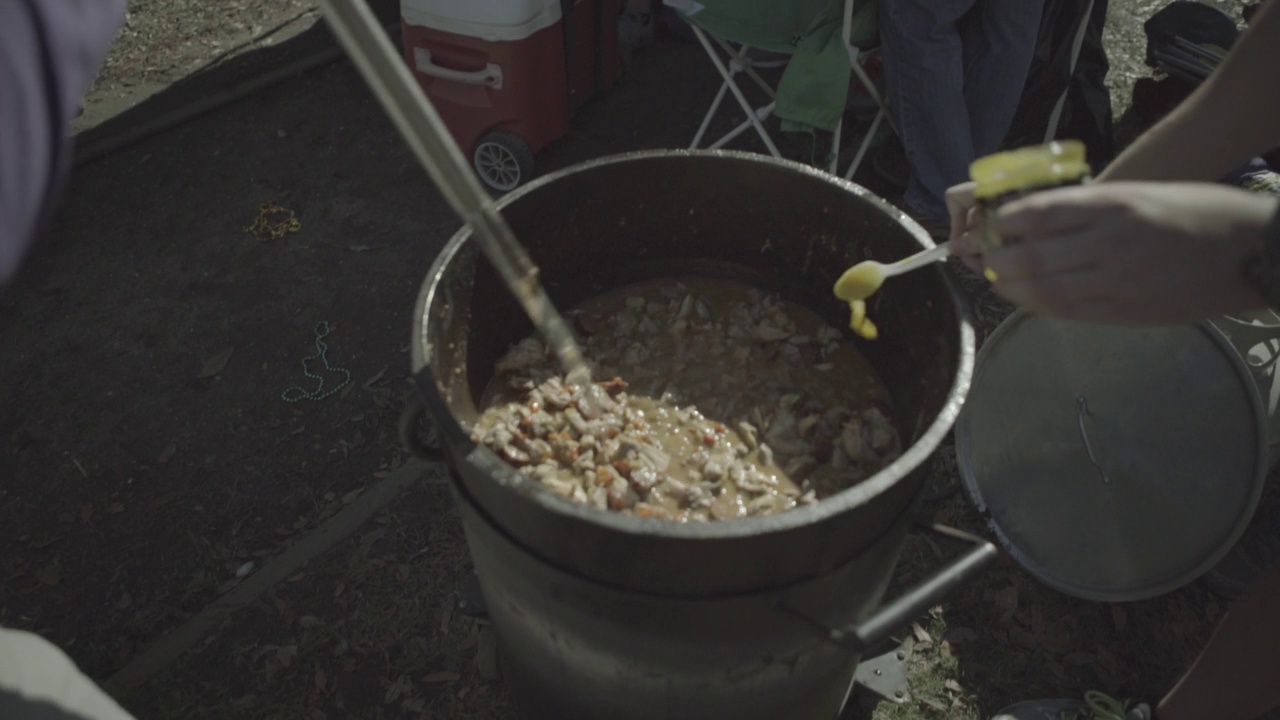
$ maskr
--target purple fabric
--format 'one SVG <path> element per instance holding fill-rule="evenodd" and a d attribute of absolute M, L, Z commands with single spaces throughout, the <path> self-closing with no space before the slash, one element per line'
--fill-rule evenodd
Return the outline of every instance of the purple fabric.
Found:
<path fill-rule="evenodd" d="M 12 277 L 54 199 L 69 166 L 70 152 L 69 128 L 123 18 L 126 0 L 0 0 L 0 285 L 6 284 Z"/>

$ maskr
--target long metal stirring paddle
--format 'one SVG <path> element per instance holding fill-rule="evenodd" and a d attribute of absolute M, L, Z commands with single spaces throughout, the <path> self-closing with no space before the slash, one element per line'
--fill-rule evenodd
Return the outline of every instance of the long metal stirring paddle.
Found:
<path fill-rule="evenodd" d="M 571 384 L 590 384 L 590 374 L 582 354 L 567 325 L 538 281 L 538 271 L 469 167 L 464 156 L 428 99 L 422 92 L 364 0 L 319 0 L 325 19 L 363 77 L 450 205 L 470 227 L 480 247 L 554 352 Z"/>

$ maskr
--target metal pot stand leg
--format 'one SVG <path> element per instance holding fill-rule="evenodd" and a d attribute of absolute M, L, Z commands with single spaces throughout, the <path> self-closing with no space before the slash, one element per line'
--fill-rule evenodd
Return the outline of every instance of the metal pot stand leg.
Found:
<path fill-rule="evenodd" d="M 953 539 L 971 543 L 969 549 L 898 597 L 884 604 L 868 618 L 848 627 L 832 628 L 796 609 L 784 604 L 779 606 L 780 610 L 811 626 L 834 644 L 858 649 L 865 659 L 858 665 L 850 689 L 850 697 L 859 686 L 890 702 L 899 703 L 906 701 L 908 687 L 906 671 L 912 648 L 911 641 L 898 645 L 890 636 L 936 605 L 952 595 L 954 591 L 986 568 L 996 558 L 998 551 L 994 544 L 984 538 L 950 527 L 934 524 L 923 524 L 919 528 Z M 852 704 L 847 700 L 841 720 L 853 720 L 862 702 Z"/>

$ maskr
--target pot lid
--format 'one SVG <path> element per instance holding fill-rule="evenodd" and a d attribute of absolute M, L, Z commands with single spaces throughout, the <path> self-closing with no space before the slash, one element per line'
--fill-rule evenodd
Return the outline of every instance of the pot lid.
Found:
<path fill-rule="evenodd" d="M 1012 556 L 1043 583 L 1069 594 L 1091 600 L 1122 601 L 1153 597 L 1192 582 L 1209 569 L 1237 542 L 1257 506 L 1267 468 L 1265 421 L 1257 391 L 1241 359 L 1210 324 L 1152 328 L 1113 327 L 1047 318 L 1017 311 L 992 334 L 979 353 L 971 394 L 955 428 L 958 463 L 966 491 Z"/>

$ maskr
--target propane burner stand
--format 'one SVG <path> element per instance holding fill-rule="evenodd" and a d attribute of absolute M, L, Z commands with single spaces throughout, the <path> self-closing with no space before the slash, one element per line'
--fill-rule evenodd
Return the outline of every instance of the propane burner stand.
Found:
<path fill-rule="evenodd" d="M 890 390 L 905 451 L 872 477 L 815 504 L 772 515 L 721 522 L 679 523 L 599 511 L 559 497 L 470 441 L 465 428 L 477 417 L 477 401 L 500 355 L 533 329 L 465 229 L 445 246 L 423 284 L 411 344 L 418 399 L 436 424 L 477 576 L 502 653 L 504 676 L 518 706 L 532 720 L 673 720 L 732 717 L 736 720 L 835 719 L 846 705 L 863 656 L 879 660 L 877 645 L 943 599 L 995 557 L 995 546 L 980 539 L 932 577 L 888 603 L 881 603 L 926 480 L 922 467 L 951 429 L 970 386 L 975 340 L 960 293 L 940 266 L 896 278 L 877 295 L 875 313 L 887 330 L 873 344 L 854 340 Z M 501 213 L 526 247 L 554 304 L 566 308 L 627 282 L 690 273 L 749 282 L 813 309 L 834 326 L 844 327 L 847 309 L 829 293 L 841 271 L 863 259 L 892 260 L 932 246 L 927 234 L 909 218 L 858 186 L 796 163 L 741 152 L 647 152 L 593 161 L 541 178 L 500 200 Z M 877 663 L 861 676 L 882 679 L 889 667 Z"/>

